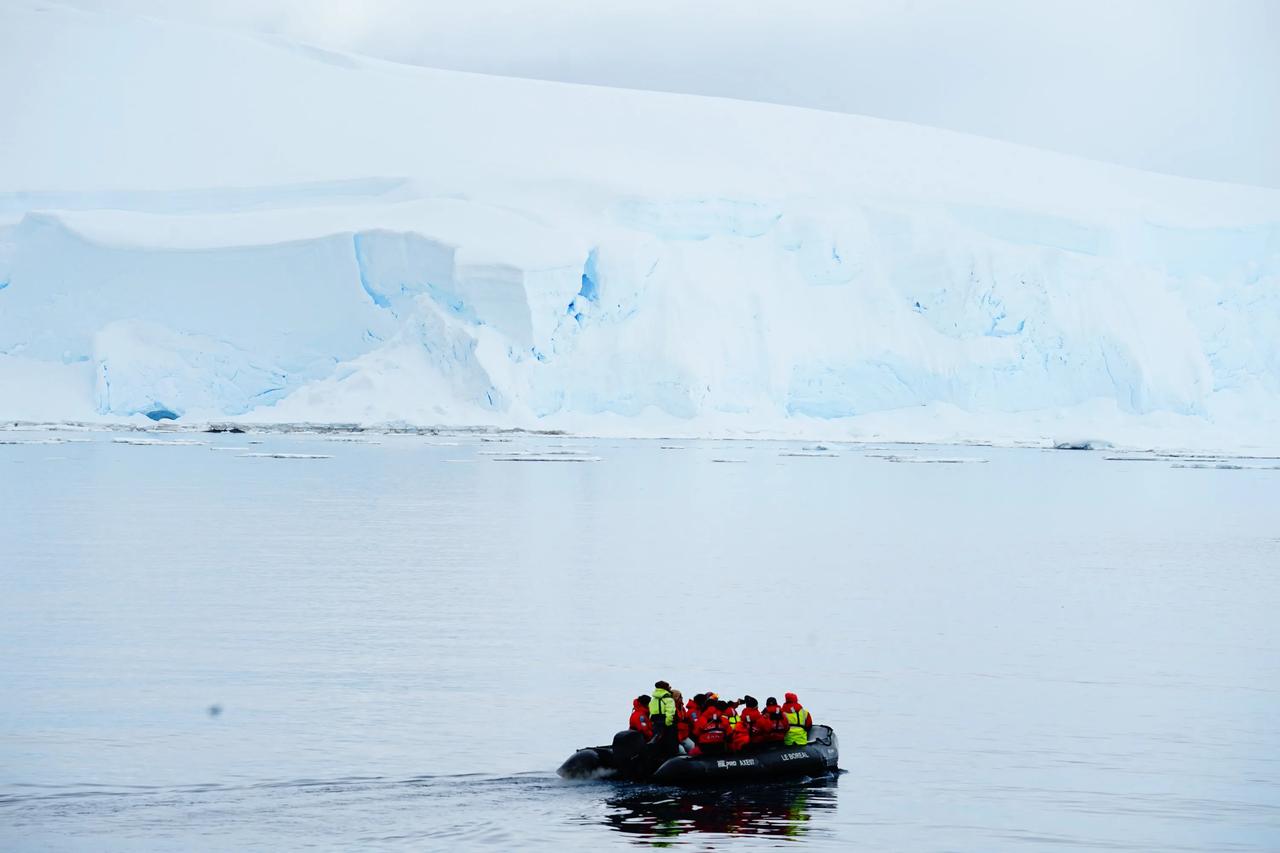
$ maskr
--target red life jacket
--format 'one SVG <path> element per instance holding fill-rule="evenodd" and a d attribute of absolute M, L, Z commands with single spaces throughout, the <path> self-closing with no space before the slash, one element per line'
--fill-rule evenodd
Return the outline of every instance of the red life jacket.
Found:
<path fill-rule="evenodd" d="M 743 730 L 750 742 L 758 742 L 760 739 L 760 727 L 762 716 L 761 711 L 757 708 L 745 707 L 740 714 L 740 718 L 739 728 Z"/>
<path fill-rule="evenodd" d="M 683 706 L 683 703 L 678 702 L 676 710 L 677 730 L 677 738 L 682 741 L 689 738 L 692 728 L 688 709 Z"/>
<path fill-rule="evenodd" d="M 782 742 L 785 738 L 790 726 L 780 707 L 776 705 L 770 705 L 765 708 L 759 720 L 758 726 L 761 740 L 765 742 Z"/>
<path fill-rule="evenodd" d="M 702 716 L 697 737 L 698 744 L 717 744 L 726 742 L 729 731 L 728 723 L 724 716 L 716 709 L 711 709 Z"/>
<path fill-rule="evenodd" d="M 732 745 L 734 750 L 740 750 L 746 747 L 749 743 L 758 741 L 756 734 L 756 724 L 759 717 L 759 712 L 757 708 L 745 707 L 738 717 L 737 723 L 734 727 L 732 737 Z"/>
<path fill-rule="evenodd" d="M 652 725 L 649 721 L 648 706 L 638 701 L 633 700 L 633 711 L 630 716 L 629 725 L 629 729 L 641 732 L 647 738 L 651 738 L 653 735 Z"/>

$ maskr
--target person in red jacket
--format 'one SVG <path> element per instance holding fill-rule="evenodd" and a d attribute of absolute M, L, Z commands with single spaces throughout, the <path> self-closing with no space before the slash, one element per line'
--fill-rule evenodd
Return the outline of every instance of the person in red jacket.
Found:
<path fill-rule="evenodd" d="M 700 717 L 695 735 L 697 745 L 693 754 L 704 755 L 719 754 L 725 752 L 730 742 L 731 732 L 723 702 L 717 701 L 708 704 Z"/>
<path fill-rule="evenodd" d="M 707 700 L 706 694 L 698 693 L 686 704 L 686 714 L 690 730 L 691 736 L 696 736 L 697 724 Z"/>
<path fill-rule="evenodd" d="M 633 700 L 633 710 L 630 716 L 629 729 L 640 732 L 647 740 L 653 738 L 653 729 L 649 719 L 649 705 L 652 697 L 646 695 L 641 695 Z"/>
<path fill-rule="evenodd" d="M 676 707 L 677 739 L 681 744 L 690 739 L 691 734 L 691 730 L 687 708 L 684 702 L 681 691 L 673 689 L 672 696 Z"/>
<path fill-rule="evenodd" d="M 799 703 L 797 694 L 790 692 L 784 694 L 783 712 L 785 713 L 790 710 L 793 710 L 804 707 Z"/>
<path fill-rule="evenodd" d="M 744 707 L 740 713 L 738 725 L 735 731 L 735 749 L 740 749 L 749 744 L 757 744 L 761 742 L 759 727 L 761 715 L 758 705 L 758 700 L 748 695 L 743 698 Z"/>
<path fill-rule="evenodd" d="M 799 702 L 796 693 L 789 692 L 784 695 L 785 702 L 781 709 L 789 724 L 789 732 L 783 744 L 787 745 L 802 745 L 808 742 L 808 734 L 812 727 L 813 723 L 810 713 Z"/>
<path fill-rule="evenodd" d="M 736 707 L 742 700 L 724 700 L 716 698 L 715 707 L 723 716 L 727 727 L 728 739 L 726 743 L 726 750 L 733 751 L 737 749 L 735 737 L 739 720 Z"/>
<path fill-rule="evenodd" d="M 696 741 L 699 723 L 710 703 L 705 694 L 698 693 L 686 704 L 686 711 L 690 740 L 687 750 L 690 754 L 694 754 L 696 750 Z"/>
<path fill-rule="evenodd" d="M 742 719 L 738 717 L 738 721 L 732 726 L 730 749 L 735 752 L 740 751 L 747 747 L 750 741 L 749 732 Z"/>
<path fill-rule="evenodd" d="M 768 697 L 765 707 L 761 713 L 758 723 L 762 744 L 782 744 L 786 737 L 789 728 L 789 724 L 775 697 Z"/>

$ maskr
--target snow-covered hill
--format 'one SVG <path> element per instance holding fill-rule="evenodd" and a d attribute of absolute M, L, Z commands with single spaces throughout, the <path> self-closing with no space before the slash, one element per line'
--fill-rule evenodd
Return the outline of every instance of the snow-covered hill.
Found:
<path fill-rule="evenodd" d="M 136 416 L 514 425 L 630 433 L 762 432 L 909 438 L 1099 436 L 1161 444 L 1280 445 L 1280 192 L 1159 176 L 919 126 L 767 105 L 415 69 L 217 31 L 12 0 L 0 9 L 0 418 L 55 420 Z"/>

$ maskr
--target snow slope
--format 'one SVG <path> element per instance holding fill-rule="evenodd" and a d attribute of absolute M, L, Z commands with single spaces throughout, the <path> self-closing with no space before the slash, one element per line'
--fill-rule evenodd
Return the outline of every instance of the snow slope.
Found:
<path fill-rule="evenodd" d="M 1155 175 L 923 127 L 771 105 L 480 76 L 407 67 L 212 30 L 13 0 L 0 9 L 0 418 L 156 417 L 496 424 L 632 433 L 673 431 L 1012 439 L 1106 434 L 1154 444 L 1280 445 L 1280 192 Z"/>

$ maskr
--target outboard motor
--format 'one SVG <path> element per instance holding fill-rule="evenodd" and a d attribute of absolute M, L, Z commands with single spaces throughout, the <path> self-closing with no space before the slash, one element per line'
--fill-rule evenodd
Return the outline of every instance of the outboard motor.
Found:
<path fill-rule="evenodd" d="M 613 762 L 620 776 L 630 779 L 640 779 L 648 774 L 648 745 L 643 735 L 635 730 L 620 731 L 614 736 L 612 744 Z"/>

